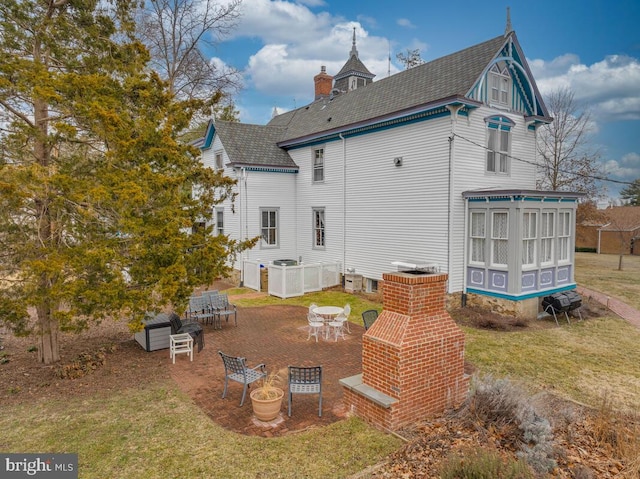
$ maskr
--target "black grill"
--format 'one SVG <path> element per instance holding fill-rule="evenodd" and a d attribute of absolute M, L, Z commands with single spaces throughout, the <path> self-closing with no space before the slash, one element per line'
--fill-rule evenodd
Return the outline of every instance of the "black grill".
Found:
<path fill-rule="evenodd" d="M 571 291 L 560 292 L 552 294 L 553 295 L 543 297 L 542 306 L 545 312 L 553 315 L 557 324 L 557 319 L 556 315 L 559 313 L 564 313 L 569 323 L 568 312 L 579 309 L 582 304 L 581 296 L 574 290 L 569 290 Z M 577 311 L 579 316 L 581 317 L 580 312 Z"/>

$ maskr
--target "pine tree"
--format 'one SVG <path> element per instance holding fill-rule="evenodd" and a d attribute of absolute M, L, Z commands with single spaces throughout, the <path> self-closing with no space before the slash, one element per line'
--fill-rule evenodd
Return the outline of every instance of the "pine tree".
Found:
<path fill-rule="evenodd" d="M 624 188 L 620 191 L 620 195 L 622 199 L 627 200 L 629 205 L 634 206 L 640 206 L 640 178 L 638 178 L 629 185 Z"/>
<path fill-rule="evenodd" d="M 144 46 L 133 38 L 133 0 L 120 0 L 109 10 L 109 4 L 95 0 L 4 0 L 0 6 L 0 119 L 3 125 L 0 167 L 0 316 L 19 333 L 35 332 L 39 339 L 38 360 L 47 364 L 60 360 L 58 337 L 59 330 L 83 330 L 96 320 L 126 318 L 133 329 L 140 327 L 144 312 L 169 304 L 180 310 L 195 285 L 205 284 L 227 271 L 228 260 L 248 245 L 210 234 L 210 228 L 191 229 L 194 224 L 210 220 L 214 204 L 229 196 L 234 182 L 202 166 L 196 150 L 177 141 L 178 134 L 187 127 L 194 111 L 201 106 L 197 101 L 177 101 L 164 81 L 146 67 L 149 56 Z"/>

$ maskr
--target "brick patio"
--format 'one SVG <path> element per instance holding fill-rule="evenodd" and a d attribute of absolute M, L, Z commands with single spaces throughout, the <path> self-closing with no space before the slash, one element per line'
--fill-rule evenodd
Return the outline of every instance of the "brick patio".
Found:
<path fill-rule="evenodd" d="M 342 403 L 342 390 L 338 380 L 361 372 L 362 337 L 365 329 L 360 325 L 351 323 L 351 334 L 345 334 L 346 340 L 331 341 L 307 339 L 307 307 L 282 305 L 245 308 L 238 308 L 238 326 L 223 322 L 223 330 L 215 330 L 209 325 L 205 326 L 205 348 L 199 353 L 195 353 L 193 363 L 184 356 L 178 358 L 175 365 L 171 364 L 166 350 L 168 367 L 174 380 L 211 419 L 225 428 L 243 434 L 270 437 L 314 427 L 327 425 L 346 417 L 347 412 Z M 322 417 L 318 417 L 318 395 L 294 395 L 292 416 L 288 418 L 286 394 L 279 418 L 267 425 L 253 418 L 251 402 L 248 395 L 243 406 L 239 406 L 242 393 L 242 384 L 230 382 L 226 399 L 221 398 L 224 382 L 224 369 L 218 350 L 234 356 L 245 356 L 249 368 L 264 362 L 269 372 L 284 369 L 285 378 L 287 365 L 306 366 L 323 365 L 323 404 Z"/>

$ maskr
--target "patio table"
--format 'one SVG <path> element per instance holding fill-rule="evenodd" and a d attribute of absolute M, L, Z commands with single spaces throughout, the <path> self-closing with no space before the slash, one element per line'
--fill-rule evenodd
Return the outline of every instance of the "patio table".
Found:
<path fill-rule="evenodd" d="M 330 332 L 329 331 L 328 323 L 332 321 L 339 315 L 343 313 L 344 308 L 335 306 L 319 306 L 312 310 L 315 314 L 323 319 L 325 323 L 325 339 L 326 341 L 329 337 Z"/>

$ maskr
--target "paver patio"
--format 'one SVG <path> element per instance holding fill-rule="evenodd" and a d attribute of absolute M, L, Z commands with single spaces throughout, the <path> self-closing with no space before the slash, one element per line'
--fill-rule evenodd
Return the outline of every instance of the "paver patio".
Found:
<path fill-rule="evenodd" d="M 223 321 L 223 330 L 215 330 L 211 325 L 205 326 L 205 348 L 195 355 L 192 363 L 184 356 L 171 365 L 167 352 L 167 363 L 172 377 L 177 383 L 211 419 L 225 428 L 246 435 L 275 436 L 314 427 L 326 425 L 347 417 L 347 412 L 342 404 L 342 390 L 338 380 L 361 372 L 361 361 L 363 326 L 351 323 L 351 334 L 345 334 L 345 339 L 334 341 L 307 339 L 307 308 L 298 306 L 277 305 L 245 308 L 238 307 L 238 326 Z M 239 406 L 242 390 L 242 384 L 230 381 L 226 399 L 221 398 L 224 382 L 224 369 L 218 350 L 234 356 L 245 356 L 249 368 L 261 363 L 266 363 L 268 372 L 282 370 L 285 378 L 287 365 L 306 366 L 323 365 L 323 404 L 322 417 L 318 417 L 318 395 L 294 395 L 292 417 L 287 417 L 286 382 L 285 394 L 280 417 L 268 425 L 253 418 L 251 402 L 248 397 L 243 406 Z"/>

